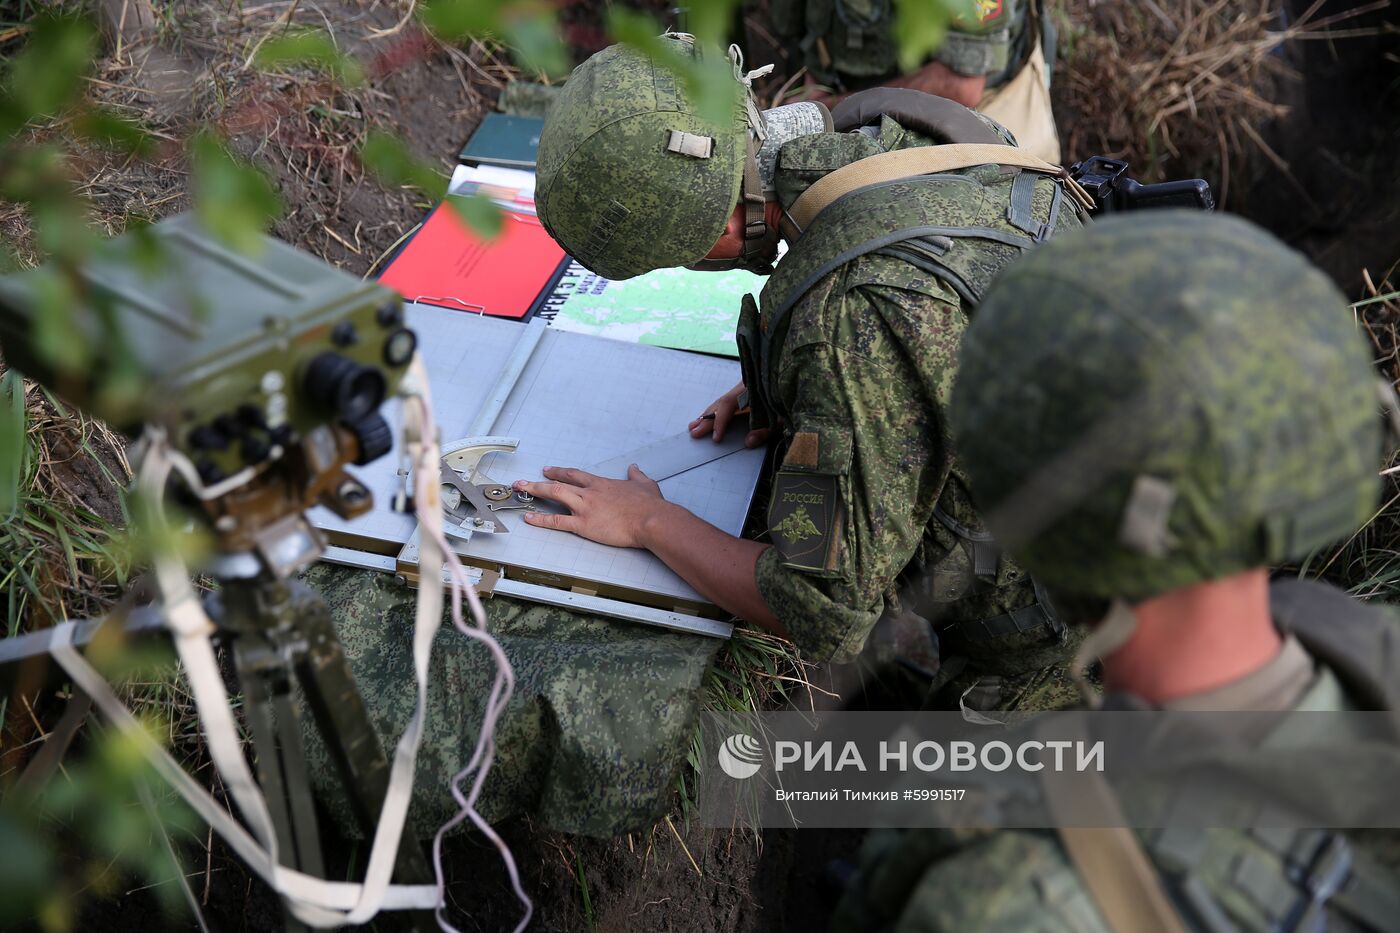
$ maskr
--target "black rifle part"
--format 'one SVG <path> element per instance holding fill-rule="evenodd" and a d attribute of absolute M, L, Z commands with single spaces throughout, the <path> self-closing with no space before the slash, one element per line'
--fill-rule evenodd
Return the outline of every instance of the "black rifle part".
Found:
<path fill-rule="evenodd" d="M 1203 179 L 1191 179 L 1144 185 L 1129 176 L 1130 169 L 1127 161 L 1095 156 L 1069 167 L 1070 175 L 1091 195 L 1097 206 L 1096 212 L 1101 213 L 1154 208 L 1187 208 L 1212 211 L 1215 205 L 1209 184 Z"/>

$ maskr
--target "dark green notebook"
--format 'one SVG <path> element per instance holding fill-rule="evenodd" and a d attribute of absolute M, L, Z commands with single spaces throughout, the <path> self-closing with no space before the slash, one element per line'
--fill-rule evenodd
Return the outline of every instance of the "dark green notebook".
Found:
<path fill-rule="evenodd" d="M 459 161 L 468 164 L 481 164 L 530 169 L 534 169 L 543 119 L 535 117 L 515 116 L 492 112 L 488 113 L 459 154 Z"/>

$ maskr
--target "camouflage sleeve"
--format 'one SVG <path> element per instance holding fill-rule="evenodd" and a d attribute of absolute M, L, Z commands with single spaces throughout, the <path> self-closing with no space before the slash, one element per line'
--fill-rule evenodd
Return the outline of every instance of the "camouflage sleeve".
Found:
<path fill-rule="evenodd" d="M 774 547 L 762 555 L 755 570 L 760 594 L 808 658 L 846 660 L 859 652 L 894 587 L 894 579 L 915 553 L 950 469 L 942 412 L 951 384 L 963 316 L 957 305 L 898 287 L 867 284 L 842 292 L 839 269 L 830 290 L 818 285 L 803 302 L 821 303 L 822 327 L 793 326 L 776 380 L 786 423 L 786 444 L 773 484 L 767 525 Z M 850 282 L 870 282 L 872 266 L 858 261 L 846 267 Z M 895 269 L 910 267 L 882 260 Z M 811 331 L 826 329 L 820 340 Z"/>
<path fill-rule="evenodd" d="M 1028 0 L 966 0 L 967 10 L 955 15 L 944 43 L 932 57 L 954 71 L 967 76 L 994 75 L 1004 70 L 1008 65 L 1015 35 L 1024 28 L 1027 21 L 1025 6 Z"/>

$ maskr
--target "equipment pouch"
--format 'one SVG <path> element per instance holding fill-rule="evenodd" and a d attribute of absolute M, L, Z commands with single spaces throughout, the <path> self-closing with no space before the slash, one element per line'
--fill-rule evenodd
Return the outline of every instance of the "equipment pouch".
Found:
<path fill-rule="evenodd" d="M 736 333 L 736 341 L 741 369 L 741 377 L 748 394 L 750 408 L 750 430 L 772 427 L 774 417 L 767 403 L 766 389 L 761 380 L 760 360 L 759 351 L 761 340 L 759 312 L 757 304 L 752 294 L 745 294 L 742 299 L 740 315 Z"/>

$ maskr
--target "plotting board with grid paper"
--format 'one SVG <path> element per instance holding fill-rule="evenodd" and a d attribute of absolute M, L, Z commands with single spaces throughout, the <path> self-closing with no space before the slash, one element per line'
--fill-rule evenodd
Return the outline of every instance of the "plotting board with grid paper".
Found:
<path fill-rule="evenodd" d="M 479 469 L 497 483 L 539 478 L 545 465 L 589 467 L 671 438 L 678 444 L 713 444 L 712 440 L 675 437 L 703 409 L 740 380 L 739 365 L 733 361 L 541 327 L 534 348 L 492 424 L 480 433 L 519 438 L 517 452 L 488 454 Z M 452 541 L 460 554 L 488 563 L 651 596 L 651 602 L 704 603 L 704 599 L 649 552 L 600 545 L 566 533 L 528 526 L 518 511 L 492 513 L 509 524 L 509 535 L 474 534 L 470 541 Z M 431 384 L 435 412 L 444 444 L 475 432 L 479 413 L 528 328 L 522 325 L 428 306 L 409 305 L 407 322 L 416 332 Z M 762 450 L 738 450 L 659 482 L 663 495 L 730 534 L 740 534 L 762 466 Z M 409 542 L 416 525 L 412 516 L 395 513 L 390 506 L 398 487 L 400 407 L 392 403 L 384 409 L 396 437 L 393 453 L 355 472 L 374 494 L 374 511 L 347 523 L 324 509 L 313 510 L 312 521 L 335 536 L 350 536 L 390 545 Z"/>

